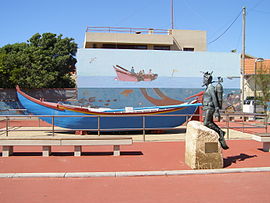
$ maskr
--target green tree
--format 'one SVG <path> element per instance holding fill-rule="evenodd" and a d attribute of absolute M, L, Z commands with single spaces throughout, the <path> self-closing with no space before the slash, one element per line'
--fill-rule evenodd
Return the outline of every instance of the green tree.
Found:
<path fill-rule="evenodd" d="M 263 103 L 265 112 L 267 112 L 267 103 L 270 102 L 270 67 L 264 66 L 266 65 L 261 65 L 256 72 L 256 74 L 255 81 L 258 87 L 259 91 L 259 98 L 262 102 Z"/>
<path fill-rule="evenodd" d="M 18 85 L 24 88 L 54 88 L 75 87 L 75 82 L 71 76 L 71 72 L 75 71 L 76 58 L 75 57 L 77 50 L 77 45 L 72 38 L 62 38 L 62 35 L 58 35 L 50 33 L 45 33 L 41 35 L 37 33 L 30 38 L 26 43 L 18 43 L 4 46 L 0 50 L 0 74 L 3 76 L 0 76 L 1 81 L 0 82 L 1 87 L 14 87 Z"/>
<path fill-rule="evenodd" d="M 4 53 L 0 53 L 0 87 L 5 87 L 5 83 L 10 83 L 6 81 L 10 80 L 9 79 L 9 76 L 7 71 L 4 67 L 3 63 L 5 56 L 5 54 Z"/>

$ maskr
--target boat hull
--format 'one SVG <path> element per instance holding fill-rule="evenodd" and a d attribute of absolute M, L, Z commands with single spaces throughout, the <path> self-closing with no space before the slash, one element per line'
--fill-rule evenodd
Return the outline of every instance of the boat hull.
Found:
<path fill-rule="evenodd" d="M 134 82 L 145 81 L 151 81 L 157 79 L 157 74 L 146 74 L 142 73 L 140 74 L 136 73 L 132 73 L 122 67 L 118 65 L 115 66 L 117 67 L 113 66 L 117 75 L 116 80 L 123 81 L 130 81 Z"/>
<path fill-rule="evenodd" d="M 167 109 L 159 111 L 136 113 L 129 113 L 107 112 L 94 112 L 83 110 L 85 109 L 80 110 L 79 107 L 75 108 L 68 107 L 64 105 L 46 102 L 42 102 L 31 97 L 20 91 L 17 91 L 18 98 L 24 108 L 26 108 L 29 113 L 36 115 L 48 115 L 48 117 L 41 116 L 40 119 L 60 127 L 77 130 L 98 130 L 96 129 L 113 131 L 122 130 L 136 130 L 144 128 L 153 128 L 157 129 L 166 128 L 172 128 L 183 124 L 189 116 L 180 116 L 182 115 L 193 115 L 199 105 L 193 105 L 180 108 L 175 108 Z M 83 116 L 89 116 L 87 117 L 81 117 Z"/>
<path fill-rule="evenodd" d="M 117 76 L 117 80 L 122 81 L 131 81 L 136 82 L 138 81 L 136 77 L 134 75 L 130 74 L 128 74 L 120 70 L 116 69 L 115 69 Z"/>

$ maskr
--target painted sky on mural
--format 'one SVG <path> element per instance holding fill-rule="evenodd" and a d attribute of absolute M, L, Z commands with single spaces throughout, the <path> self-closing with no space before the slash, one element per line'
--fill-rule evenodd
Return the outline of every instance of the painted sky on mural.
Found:
<path fill-rule="evenodd" d="M 205 72 L 208 71 L 212 71 L 216 74 L 223 77 L 234 76 L 240 76 L 239 70 L 240 64 L 240 55 L 235 53 L 193 52 L 175 52 L 151 50 L 123 50 L 93 49 L 80 49 L 78 53 L 77 74 L 80 76 L 114 76 L 115 72 L 113 66 L 119 65 L 129 70 L 134 67 L 136 73 L 143 69 L 146 74 L 151 69 L 153 73 L 156 73 L 163 77 L 201 77 L 202 75 L 201 71 Z"/>
<path fill-rule="evenodd" d="M 120 0 L 60 0 L 11 0 L 7 1 L 1 1 L 0 24 L 1 28 L 0 37 L 0 47 L 9 43 L 24 42 L 37 32 L 41 33 L 50 32 L 58 34 L 62 34 L 67 37 L 73 37 L 80 47 L 82 47 L 86 26 L 108 26 L 158 28 L 167 29 L 171 29 L 170 10 L 170 0 L 138 0 L 134 1 Z M 247 20 L 246 53 L 257 57 L 270 58 L 269 46 L 270 42 L 269 34 L 270 30 L 269 22 L 270 16 L 270 0 L 217 0 L 174 0 L 175 10 L 175 29 L 206 30 L 208 35 L 208 43 L 219 37 L 230 25 L 240 13 L 243 6 L 247 6 Z M 215 42 L 208 44 L 208 50 L 216 52 L 229 52 L 235 49 L 241 53 L 241 14 L 236 21 L 226 33 Z"/>
<path fill-rule="evenodd" d="M 122 88 L 124 87 L 129 88 L 153 88 L 157 87 L 161 88 L 201 88 L 202 84 L 202 72 L 213 71 L 213 76 L 216 77 L 221 76 L 224 80 L 224 85 L 227 88 L 239 88 L 239 79 L 235 80 L 228 79 L 229 76 L 239 77 L 240 65 L 240 55 L 235 53 L 213 52 L 179 52 L 169 51 L 147 50 L 119 50 L 115 49 L 111 50 L 107 49 L 80 49 L 78 53 L 77 74 L 78 87 L 100 87 L 109 88 L 107 87 Z M 151 81 L 124 81 L 117 77 L 116 72 L 113 67 L 119 65 L 129 71 L 134 67 L 134 72 L 137 73 L 142 70 L 147 74 L 151 68 L 152 74 L 158 74 L 157 78 Z"/>

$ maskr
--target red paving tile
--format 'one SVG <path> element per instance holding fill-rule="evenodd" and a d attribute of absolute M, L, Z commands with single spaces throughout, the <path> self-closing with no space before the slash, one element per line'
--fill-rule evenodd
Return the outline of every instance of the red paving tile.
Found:
<path fill-rule="evenodd" d="M 112 147 L 105 146 L 85 147 L 82 149 L 86 152 L 80 157 L 74 157 L 71 153 L 73 149 L 72 147 L 53 147 L 54 156 L 46 157 L 41 157 L 41 147 L 15 147 L 15 156 L 5 157 L 0 157 L 0 173 L 13 173 L 46 172 L 95 172 L 99 171 L 103 172 L 126 171 L 148 171 L 171 170 L 185 170 L 190 169 L 184 162 L 185 142 L 155 142 L 135 143 L 130 146 L 125 146 L 121 147 L 121 156 L 116 157 L 112 155 Z M 270 167 L 270 153 L 261 151 L 262 143 L 250 140 L 229 140 L 228 142 L 230 149 L 223 152 L 224 162 L 224 167 L 227 168 L 265 167 Z M 28 153 L 32 151 L 35 153 Z"/>
<path fill-rule="evenodd" d="M 59 203 L 63 202 L 67 203 L 72 202 L 89 202 L 100 203 L 115 202 L 119 203 L 123 202 L 127 203 L 132 202 L 148 203 L 155 202 L 163 203 L 186 202 L 205 202 L 209 203 L 216 202 L 269 202 L 270 195 L 269 191 L 270 185 L 270 172 L 259 172 L 253 173 L 216 174 L 202 175 L 161 176 L 127 177 L 81 178 L 0 178 L 0 202 L 55 202 Z M 77 172 L 110 171 L 177 170 L 185 170 L 190 169 L 184 162 L 185 143 L 183 142 L 157 142 L 135 143 L 130 146 L 123 146 L 121 156 L 117 157 L 112 156 L 112 148 L 103 146 L 89 147 L 84 148 L 84 156 L 80 157 L 73 157 L 71 152 L 73 147 L 53 147 L 54 155 L 49 157 L 41 157 L 40 147 L 15 147 L 15 156 L 7 157 L 0 157 L 0 173 L 47 172 Z M 270 153 L 261 151 L 262 143 L 250 140 L 229 140 L 228 142 L 230 149 L 223 152 L 224 162 L 224 168 L 265 167 L 270 167 Z"/>
<path fill-rule="evenodd" d="M 52 126 L 52 125 L 44 121 L 40 120 L 9 120 L 8 125 L 10 127 L 48 127 Z M 2 120 L 1 122 L 0 120 L 0 128 L 5 128 L 6 126 L 6 120 Z"/>
<path fill-rule="evenodd" d="M 44 179 L 40 178 L 20 179 L 0 179 L 0 202 L 54 202 L 61 203 L 78 202 L 82 203 L 86 202 L 101 203 L 154 203 L 205 202 L 209 203 L 216 202 L 224 203 L 233 202 L 241 203 L 254 202 L 269 202 L 270 195 L 269 191 L 270 185 L 270 172 L 262 173 L 215 174 L 207 175 L 194 175 L 172 176 L 125 177 L 87 178 L 50 178 Z"/>

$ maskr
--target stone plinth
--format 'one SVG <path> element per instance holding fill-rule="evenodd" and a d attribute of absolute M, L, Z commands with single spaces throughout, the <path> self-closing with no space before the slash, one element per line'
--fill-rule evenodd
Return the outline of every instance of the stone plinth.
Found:
<path fill-rule="evenodd" d="M 185 140 L 186 151 L 185 152 L 185 163 L 193 169 L 214 169 L 223 168 L 223 161 L 222 150 L 218 140 L 220 136 L 216 132 L 210 129 L 203 125 L 203 123 L 196 121 L 190 121 L 187 125 L 187 130 Z"/>

